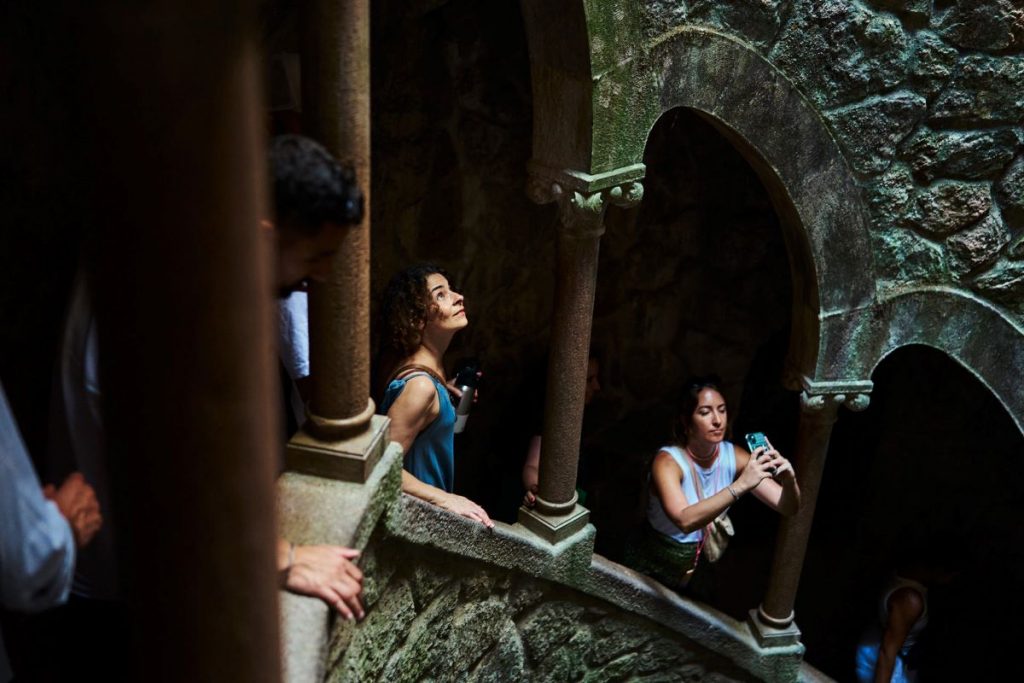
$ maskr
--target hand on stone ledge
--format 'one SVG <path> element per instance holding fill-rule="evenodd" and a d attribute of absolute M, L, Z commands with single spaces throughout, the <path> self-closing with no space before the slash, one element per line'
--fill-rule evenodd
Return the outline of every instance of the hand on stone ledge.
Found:
<path fill-rule="evenodd" d="M 472 501 L 464 497 L 453 494 L 447 494 L 436 502 L 440 507 L 472 520 L 478 521 L 488 528 L 493 528 L 494 524 L 484 509 Z"/>
<path fill-rule="evenodd" d="M 291 592 L 319 598 L 334 608 L 347 620 L 362 619 L 365 615 L 361 600 L 363 574 L 352 561 L 359 556 L 359 551 L 339 546 L 294 546 L 294 562 L 287 570 L 285 588 Z"/>

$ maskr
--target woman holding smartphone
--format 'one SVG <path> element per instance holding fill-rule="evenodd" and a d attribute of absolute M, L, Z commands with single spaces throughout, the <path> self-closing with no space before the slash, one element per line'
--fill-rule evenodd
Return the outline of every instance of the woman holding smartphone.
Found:
<path fill-rule="evenodd" d="M 383 394 L 378 411 L 391 418 L 391 438 L 401 445 L 405 454 L 401 489 L 406 493 L 468 518 L 478 521 L 490 528 L 494 524 L 482 507 L 464 497 L 454 494 L 454 431 L 456 416 L 450 393 L 459 393 L 445 378 L 443 357 L 454 335 L 468 325 L 463 296 L 452 288 L 446 272 L 434 265 L 416 265 L 396 274 L 386 287 L 381 312 L 381 348 L 378 358 L 381 373 Z"/>
<path fill-rule="evenodd" d="M 698 563 L 709 525 L 739 499 L 750 493 L 773 509 L 787 516 L 795 514 L 801 502 L 792 464 L 768 443 L 751 452 L 726 440 L 729 430 L 727 405 L 716 377 L 689 379 L 683 393 L 673 430 L 674 442 L 660 449 L 652 463 L 646 528 L 642 538 L 632 552 L 632 565 L 674 589 L 685 587 Z"/>

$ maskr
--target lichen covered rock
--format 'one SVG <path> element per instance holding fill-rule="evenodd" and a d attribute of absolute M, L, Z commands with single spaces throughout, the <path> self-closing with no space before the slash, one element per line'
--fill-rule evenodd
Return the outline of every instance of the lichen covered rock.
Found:
<path fill-rule="evenodd" d="M 1008 57 L 996 58 L 980 55 L 968 55 L 961 63 L 956 73 L 936 99 L 929 113 L 929 120 L 933 123 L 939 122 L 966 125 L 999 123 L 1018 124 L 1024 119 L 1024 57 Z"/>
<path fill-rule="evenodd" d="M 936 16 L 935 28 L 940 35 L 954 45 L 961 48 L 988 51 L 998 51 L 1010 48 L 1020 48 L 1024 42 L 1024 9 L 1017 0 L 956 0 L 954 5 L 944 13 Z"/>
<path fill-rule="evenodd" d="M 886 229 L 904 222 L 906 214 L 911 210 L 915 187 L 912 175 L 908 167 L 900 163 L 893 163 L 886 172 L 873 178 L 867 185 L 867 199 L 873 215 L 873 225 L 877 228 Z"/>
<path fill-rule="evenodd" d="M 689 18 L 690 23 L 705 23 L 737 34 L 755 45 L 766 45 L 776 36 L 781 24 L 781 14 L 790 3 L 780 0 L 733 0 L 729 2 L 722 2 L 718 0 L 696 0 L 691 3 Z"/>
<path fill-rule="evenodd" d="M 973 289 L 986 297 L 1009 306 L 1019 314 L 1024 313 L 1024 261 L 1016 260 L 1000 262 L 991 269 L 975 279 L 972 284 Z"/>
<path fill-rule="evenodd" d="M 1007 223 L 1012 229 L 1019 231 L 1024 230 L 1024 156 L 1019 156 L 1010 166 L 996 185 L 994 193 Z"/>
<path fill-rule="evenodd" d="M 944 236 L 968 226 L 982 218 L 989 210 L 992 204 L 989 188 L 987 184 L 971 184 L 948 181 L 941 181 L 920 191 L 916 197 L 914 212 L 907 222 L 934 236 Z"/>
<path fill-rule="evenodd" d="M 867 4 L 878 9 L 891 11 L 905 18 L 909 23 L 913 23 L 915 26 L 927 24 L 932 14 L 932 0 L 866 0 Z"/>
<path fill-rule="evenodd" d="M 996 178 L 1012 158 L 1019 143 L 1015 131 L 1008 129 L 977 131 L 936 131 L 922 127 L 900 146 L 899 155 L 909 163 L 915 174 L 927 183 L 936 178 L 975 179 Z"/>
<path fill-rule="evenodd" d="M 970 229 L 958 233 L 946 239 L 946 244 L 951 254 L 950 265 L 955 275 L 962 275 L 993 262 L 1001 251 L 1010 241 L 1010 235 L 997 212 L 991 212 L 986 218 Z"/>
<path fill-rule="evenodd" d="M 834 128 L 855 170 L 867 174 L 877 173 L 886 170 L 896 152 L 897 144 L 911 132 L 924 113 L 927 105 L 925 98 L 912 92 L 901 91 L 870 99 L 827 112 L 826 116 Z"/>
<path fill-rule="evenodd" d="M 900 22 L 891 15 L 873 13 L 860 5 L 842 0 L 796 0 L 791 15 L 770 57 L 819 104 L 829 107 L 849 103 L 891 88 L 903 81 L 907 72 L 911 44 Z"/>
<path fill-rule="evenodd" d="M 938 245 L 905 229 L 890 229 L 876 230 L 874 236 L 877 242 L 876 251 L 879 258 L 877 264 L 887 286 L 896 287 L 909 285 L 920 282 L 934 282 L 943 280 L 948 271 L 942 248 Z"/>

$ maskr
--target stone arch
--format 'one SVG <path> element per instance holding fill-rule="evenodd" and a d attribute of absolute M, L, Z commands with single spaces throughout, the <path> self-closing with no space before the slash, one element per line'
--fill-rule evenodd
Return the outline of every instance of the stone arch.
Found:
<path fill-rule="evenodd" d="M 636 128 L 644 127 L 643 145 L 656 122 L 666 112 L 679 106 L 694 110 L 708 120 L 740 151 L 758 174 L 772 198 L 781 221 L 790 257 L 794 293 L 793 330 L 789 364 L 793 372 L 816 377 L 821 348 L 832 345 L 820 335 L 828 332 L 819 321 L 873 305 L 875 294 L 875 273 L 868 230 L 868 213 L 864 200 L 840 150 L 816 110 L 780 71 L 743 42 L 709 30 L 685 27 L 651 48 L 649 53 L 630 67 L 630 79 L 639 84 L 649 103 L 637 106 L 645 116 Z M 629 149 L 619 146 L 616 164 L 627 165 L 642 161 L 643 147 Z M 594 136 L 599 139 L 603 122 L 600 93 L 595 106 Z M 840 377 L 857 377 L 840 369 Z"/>
<path fill-rule="evenodd" d="M 883 360 L 898 349 L 912 345 L 930 346 L 946 354 L 966 369 L 993 394 L 1010 415 L 1017 427 L 1024 433 L 1024 394 L 1019 387 L 1019 370 L 1024 367 L 1024 332 L 993 305 L 962 291 L 942 288 L 907 290 L 884 300 L 871 309 L 835 321 L 822 352 L 824 358 L 839 359 L 845 357 L 844 369 L 858 377 L 869 377 Z M 827 374 L 835 372 L 834 367 L 821 366 L 820 371 Z M 857 347 L 856 354 L 841 348 Z"/>

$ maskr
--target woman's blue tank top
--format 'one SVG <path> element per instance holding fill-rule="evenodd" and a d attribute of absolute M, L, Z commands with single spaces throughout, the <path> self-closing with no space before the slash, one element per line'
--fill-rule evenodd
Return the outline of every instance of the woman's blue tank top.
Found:
<path fill-rule="evenodd" d="M 417 435 L 413 443 L 404 457 L 404 468 L 421 481 L 450 493 L 454 488 L 454 427 L 456 419 L 455 409 L 446 387 L 430 374 L 423 372 L 414 372 L 402 378 L 390 381 L 379 409 L 380 414 L 386 414 L 390 408 L 404 389 L 408 380 L 421 375 L 429 377 L 434 384 L 437 391 L 440 410 L 439 416 Z"/>

